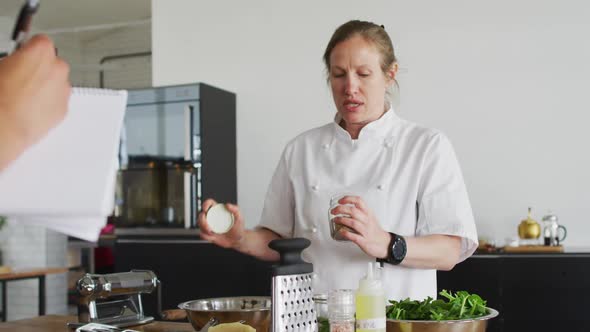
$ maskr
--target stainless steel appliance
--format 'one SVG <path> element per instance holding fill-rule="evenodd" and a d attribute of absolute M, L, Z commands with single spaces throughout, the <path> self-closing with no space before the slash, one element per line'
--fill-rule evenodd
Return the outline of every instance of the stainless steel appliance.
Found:
<path fill-rule="evenodd" d="M 236 151 L 235 128 L 235 94 L 204 84 L 200 83 L 129 91 L 128 103 L 125 120 L 125 129 L 122 135 L 115 216 L 117 228 L 195 228 L 197 216 L 203 199 L 210 197 L 222 202 L 236 202 Z"/>
<path fill-rule="evenodd" d="M 67 323 L 70 327 L 93 323 L 97 323 L 123 327 L 144 324 L 153 321 L 155 318 L 144 315 L 141 298 L 142 294 L 150 293 L 159 288 L 159 282 L 155 274 L 151 271 L 144 271 L 136 270 L 130 272 L 107 274 L 87 274 L 77 282 L 77 289 L 80 296 L 78 307 L 78 323 Z M 158 292 L 158 301 L 161 296 Z"/>
<path fill-rule="evenodd" d="M 542 218 L 542 221 L 544 225 L 543 230 L 544 241 L 544 245 L 549 246 L 559 246 L 565 239 L 567 235 L 567 230 L 565 226 L 559 224 L 558 219 L 556 215 L 550 213 Z M 560 230 L 563 232 L 560 234 Z"/>
<path fill-rule="evenodd" d="M 294 238 L 292 239 L 280 239 L 274 240 L 269 243 L 269 247 L 280 253 L 280 264 L 273 266 L 272 273 L 272 332 L 287 332 L 292 331 L 311 332 L 317 330 L 317 314 L 314 308 L 312 283 L 313 275 L 313 264 L 304 261 L 301 257 L 301 252 L 310 245 L 310 240 L 303 238 Z"/>

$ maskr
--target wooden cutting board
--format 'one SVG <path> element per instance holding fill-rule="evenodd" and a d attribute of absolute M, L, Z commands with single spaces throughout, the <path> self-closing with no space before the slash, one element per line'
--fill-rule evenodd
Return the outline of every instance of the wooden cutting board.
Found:
<path fill-rule="evenodd" d="M 509 253 L 559 253 L 563 252 L 563 246 L 555 246 L 533 245 L 525 245 L 521 246 L 504 246 L 504 252 Z"/>
<path fill-rule="evenodd" d="M 8 266 L 0 266 L 0 274 L 10 273 L 13 270 Z"/>
<path fill-rule="evenodd" d="M 67 322 L 78 322 L 78 316 L 69 316 L 47 315 L 45 316 L 40 316 L 35 318 L 18 320 L 0 323 L 0 331 L 5 332 L 73 332 L 74 330 L 66 328 Z M 130 329 L 142 332 L 193 332 L 195 331 L 192 326 L 188 323 L 164 322 L 156 321 L 144 325 L 129 327 Z"/>

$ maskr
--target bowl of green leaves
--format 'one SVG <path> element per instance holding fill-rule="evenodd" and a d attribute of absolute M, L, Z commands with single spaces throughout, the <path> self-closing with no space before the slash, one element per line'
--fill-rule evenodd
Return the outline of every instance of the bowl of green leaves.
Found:
<path fill-rule="evenodd" d="M 399 301 L 390 300 L 386 310 L 387 321 L 386 332 L 454 332 L 485 332 L 488 320 L 498 316 L 498 311 L 488 307 L 486 301 L 476 294 L 471 294 L 465 291 L 459 291 L 455 293 L 444 290 L 439 293 L 440 299 L 435 300 L 430 297 L 422 301 L 419 301 L 407 299 Z"/>

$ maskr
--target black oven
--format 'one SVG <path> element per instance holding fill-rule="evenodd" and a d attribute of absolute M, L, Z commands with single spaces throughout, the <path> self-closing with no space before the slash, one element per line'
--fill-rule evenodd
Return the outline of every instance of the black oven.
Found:
<path fill-rule="evenodd" d="M 136 90 L 130 90 L 121 141 L 120 166 L 117 182 L 115 221 L 117 228 L 179 228 L 188 229 L 195 228 L 198 213 L 203 199 L 210 197 L 222 202 L 236 202 L 236 165 L 235 94 L 201 83 Z"/>

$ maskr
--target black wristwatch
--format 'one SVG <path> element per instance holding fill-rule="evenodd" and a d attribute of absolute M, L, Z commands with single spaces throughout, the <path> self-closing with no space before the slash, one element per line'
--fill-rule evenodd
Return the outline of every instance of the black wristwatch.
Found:
<path fill-rule="evenodd" d="M 388 263 L 393 265 L 397 265 L 401 263 L 404 259 L 407 251 L 406 242 L 403 236 L 389 232 L 391 238 L 389 244 L 387 257 L 382 259 L 377 258 L 377 262 L 382 263 Z"/>

